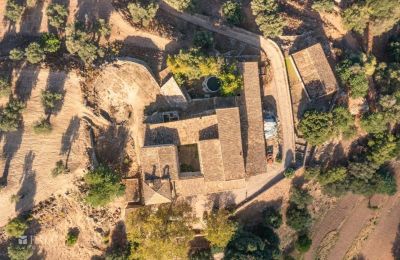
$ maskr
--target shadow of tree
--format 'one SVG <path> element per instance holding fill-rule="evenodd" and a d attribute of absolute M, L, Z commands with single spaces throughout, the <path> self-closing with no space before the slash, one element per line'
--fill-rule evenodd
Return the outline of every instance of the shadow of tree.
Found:
<path fill-rule="evenodd" d="M 3 173 L 1 178 L 0 179 L 0 186 L 6 186 L 8 182 L 9 168 L 10 170 L 11 162 L 12 160 L 19 149 L 22 142 L 22 137 L 24 130 L 23 124 L 17 131 L 6 133 L 4 135 L 5 142 L 3 148 L 2 156 L 5 158 L 5 162 L 3 168 Z"/>
<path fill-rule="evenodd" d="M 96 153 L 100 162 L 111 164 L 122 162 L 125 154 L 124 152 L 126 147 L 129 140 L 129 130 L 125 126 L 121 125 L 111 125 L 104 129 L 100 129 L 99 133 L 97 134 L 97 138 L 95 147 Z"/>
<path fill-rule="evenodd" d="M 63 133 L 61 141 L 61 145 L 60 154 L 62 155 L 66 155 L 65 166 L 68 167 L 68 162 L 73 142 L 78 138 L 79 134 L 78 129 L 79 131 L 80 123 L 80 118 L 77 116 L 73 116 L 70 120 L 69 124 L 65 132 Z"/>
<path fill-rule="evenodd" d="M 219 192 L 221 193 L 216 193 L 208 195 L 207 197 L 207 201 L 206 205 L 211 205 L 209 206 L 211 210 L 226 209 L 232 209 L 235 205 L 235 200 L 236 196 L 231 192 Z"/>
<path fill-rule="evenodd" d="M 50 111 L 46 111 L 47 114 L 50 114 L 54 115 L 58 114 L 61 110 L 64 102 L 64 99 L 66 91 L 64 89 L 65 84 L 67 76 L 67 73 L 66 73 L 62 71 L 55 71 L 54 69 L 50 69 L 49 74 L 47 81 L 47 85 L 46 90 L 53 92 L 62 94 L 63 97 L 61 101 L 56 102 L 55 107 Z"/>
<path fill-rule="evenodd" d="M 252 203 L 245 208 L 239 211 L 236 215 L 236 218 L 237 216 L 239 222 L 243 225 L 258 225 L 262 220 L 263 211 L 268 207 L 272 207 L 278 210 L 281 208 L 282 204 L 282 197 L 280 197 L 275 200 L 267 201 L 256 201 Z"/>
<path fill-rule="evenodd" d="M 36 172 L 32 169 L 34 158 L 35 160 L 35 155 L 33 151 L 29 151 L 25 156 L 23 170 L 22 183 L 20 188 L 17 194 L 18 200 L 15 206 L 15 210 L 18 212 L 22 212 L 31 209 L 34 205 L 34 197 L 36 193 L 37 186 L 36 181 Z"/>
<path fill-rule="evenodd" d="M 398 227 L 397 233 L 395 239 L 393 243 L 392 250 L 392 254 L 395 260 L 400 260 L 400 224 Z"/>
<path fill-rule="evenodd" d="M 15 84 L 15 93 L 19 99 L 25 102 L 30 98 L 32 90 L 36 85 L 40 69 L 40 65 L 32 65 L 26 62 L 18 73 L 18 78 Z"/>

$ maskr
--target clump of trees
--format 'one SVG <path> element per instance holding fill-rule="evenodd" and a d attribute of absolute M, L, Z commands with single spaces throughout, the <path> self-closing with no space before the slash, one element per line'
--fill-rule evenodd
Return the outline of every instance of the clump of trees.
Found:
<path fill-rule="evenodd" d="M 241 3 L 235 0 L 227 0 L 222 6 L 221 11 L 224 17 L 224 18 L 229 24 L 234 25 L 239 25 L 242 21 L 243 17 L 242 16 L 241 7 Z"/>
<path fill-rule="evenodd" d="M 24 6 L 18 4 L 13 0 L 8 0 L 7 2 L 5 16 L 7 19 L 13 22 L 18 22 L 20 19 L 24 11 Z"/>
<path fill-rule="evenodd" d="M 345 9 L 342 13 L 343 22 L 346 28 L 362 34 L 367 27 L 370 26 L 370 33 L 373 35 L 378 35 L 392 28 L 400 19 L 400 10 L 398 7 L 398 0 L 367 0 L 365 1 L 355 1 L 352 5 Z"/>
<path fill-rule="evenodd" d="M 191 228 L 194 218 L 190 205 L 183 202 L 175 202 L 172 204 L 162 204 L 156 207 L 143 207 L 136 210 L 129 214 L 126 219 L 127 237 L 131 246 L 130 259 L 186 259 L 188 251 L 188 242 L 192 239 L 194 234 Z"/>
<path fill-rule="evenodd" d="M 253 15 L 257 17 L 255 20 L 261 31 L 265 37 L 272 37 L 282 35 L 286 22 L 283 17 L 279 13 L 279 5 L 278 1 L 274 0 L 251 0 L 251 7 Z"/>
<path fill-rule="evenodd" d="M 79 22 L 73 24 L 68 26 L 66 30 L 66 47 L 68 51 L 72 54 L 76 54 L 83 62 L 87 66 L 92 65 L 95 60 L 99 58 L 104 57 L 105 54 L 103 49 L 99 46 L 95 40 L 96 34 L 101 32 L 97 26 L 86 26 Z"/>
<path fill-rule="evenodd" d="M 214 38 L 212 32 L 202 30 L 200 31 L 196 31 L 194 35 L 193 44 L 195 47 L 206 50 L 207 49 L 211 48 L 214 42 Z"/>
<path fill-rule="evenodd" d="M 49 24 L 57 29 L 60 29 L 65 27 L 66 21 L 68 16 L 68 12 L 67 7 L 61 4 L 50 4 L 47 9 L 47 13 L 48 19 Z"/>
<path fill-rule="evenodd" d="M 96 168 L 90 171 L 85 175 L 84 180 L 88 187 L 88 191 L 85 200 L 88 204 L 95 207 L 100 206 L 104 206 L 116 198 L 123 195 L 125 190 L 125 186 L 121 182 L 121 178 L 118 173 L 117 173 L 108 167 L 103 165 L 101 165 Z"/>
<path fill-rule="evenodd" d="M 295 244 L 297 250 L 302 253 L 308 251 L 313 241 L 308 236 L 309 229 L 312 224 L 312 218 L 306 206 L 312 202 L 313 198 L 306 190 L 299 187 L 294 186 L 291 190 L 289 201 L 289 206 L 286 212 L 286 221 L 287 225 L 296 231 L 298 236 L 297 240 Z"/>
<path fill-rule="evenodd" d="M 263 212 L 263 217 L 264 221 L 261 223 L 252 227 L 245 226 L 239 229 L 228 244 L 225 250 L 225 259 L 280 259 L 281 253 L 279 246 L 280 240 L 278 236 L 275 232 L 275 229 L 279 228 L 282 222 L 282 216 L 274 207 L 268 207 Z"/>
<path fill-rule="evenodd" d="M 318 145 L 323 143 L 340 134 L 344 134 L 346 136 L 351 136 L 355 131 L 354 121 L 354 117 L 350 113 L 347 108 L 343 107 L 335 107 L 332 112 L 320 112 L 314 110 L 306 111 L 299 123 L 298 128 L 308 142 L 313 145 Z"/>
<path fill-rule="evenodd" d="M 354 98 L 364 97 L 368 92 L 369 87 L 368 76 L 372 76 L 375 71 L 376 59 L 372 56 L 368 56 L 364 54 L 359 54 L 355 55 L 353 54 L 346 57 L 340 62 L 336 68 L 336 70 L 343 84 L 349 88 L 350 96 Z"/>
<path fill-rule="evenodd" d="M 148 27 L 155 17 L 159 7 L 158 3 L 151 1 L 147 1 L 147 2 L 139 0 L 134 1 L 128 4 L 128 9 L 131 16 L 132 22 L 138 25 L 140 25 L 144 27 Z"/>
<path fill-rule="evenodd" d="M 193 49 L 187 52 L 182 51 L 178 54 L 173 56 L 169 56 L 167 60 L 167 64 L 171 72 L 174 74 L 175 78 L 179 84 L 183 84 L 184 82 L 202 78 L 208 76 L 215 76 L 219 78 L 221 83 L 221 93 L 226 96 L 235 95 L 242 87 L 242 79 L 237 70 L 236 64 L 227 65 L 220 57 L 207 56 L 198 51 Z"/>
<path fill-rule="evenodd" d="M 24 103 L 20 101 L 15 99 L 11 99 L 6 105 L 5 108 L 0 111 L 0 130 L 6 132 L 12 131 L 16 131 L 17 130 L 22 118 L 22 112 L 25 107 Z"/>

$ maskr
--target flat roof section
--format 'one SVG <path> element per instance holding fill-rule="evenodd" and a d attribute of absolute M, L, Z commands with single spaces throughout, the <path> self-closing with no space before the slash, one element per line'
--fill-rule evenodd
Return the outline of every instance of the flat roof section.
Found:
<path fill-rule="evenodd" d="M 168 176 L 172 179 L 178 179 L 178 164 L 177 147 L 174 145 L 160 145 L 158 146 L 148 146 L 141 149 L 140 159 L 142 171 L 144 179 L 161 178 Z"/>
<path fill-rule="evenodd" d="M 246 172 L 248 174 L 254 175 L 266 172 L 267 167 L 266 162 L 265 142 L 264 133 L 263 117 L 260 82 L 258 62 L 247 62 L 239 64 L 243 74 L 244 85 L 243 98 L 240 107 L 241 123 L 244 157 Z"/>

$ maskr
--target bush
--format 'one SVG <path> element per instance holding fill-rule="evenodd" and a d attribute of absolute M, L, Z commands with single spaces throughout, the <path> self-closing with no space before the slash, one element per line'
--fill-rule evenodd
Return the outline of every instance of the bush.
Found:
<path fill-rule="evenodd" d="M 289 199 L 291 203 L 296 205 L 299 208 L 306 208 L 307 206 L 307 205 L 311 204 L 313 199 L 311 195 L 305 190 L 301 188 L 294 186 L 293 186 L 290 192 L 290 197 Z"/>
<path fill-rule="evenodd" d="M 318 175 L 319 177 L 320 171 L 321 171 L 319 167 L 307 167 L 305 170 L 304 174 L 304 178 L 308 180 L 311 180 L 317 177 Z"/>
<path fill-rule="evenodd" d="M 10 95 L 11 93 L 11 85 L 8 78 L 3 76 L 4 77 L 0 77 L 0 97 L 5 97 Z"/>
<path fill-rule="evenodd" d="M 15 1 L 11 0 L 9 0 L 7 1 L 5 17 L 9 20 L 13 22 L 18 22 L 20 19 L 24 10 L 24 7 L 20 5 L 18 5 Z"/>
<path fill-rule="evenodd" d="M 294 169 L 289 167 L 290 168 L 288 168 L 283 172 L 285 173 L 283 173 L 286 178 L 291 178 L 295 175 L 295 171 Z"/>
<path fill-rule="evenodd" d="M 108 37 L 111 33 L 111 27 L 106 22 L 104 19 L 98 19 L 96 25 L 97 31 L 100 35 L 104 37 Z"/>
<path fill-rule="evenodd" d="M 241 6 L 240 2 L 238 2 L 234 0 L 229 0 L 223 4 L 222 7 L 222 13 L 228 23 L 232 25 L 238 25 L 242 22 Z"/>
<path fill-rule="evenodd" d="M 385 136 L 373 136 L 368 142 L 368 146 L 370 151 L 368 155 L 367 154 L 367 159 L 374 164 L 379 166 L 393 159 L 398 155 L 399 149 L 399 141 L 392 135 L 387 135 Z"/>
<path fill-rule="evenodd" d="M 84 179 L 88 187 L 88 192 L 85 200 L 88 204 L 96 207 L 99 206 L 104 206 L 110 202 L 117 197 L 123 195 L 125 190 L 125 186 L 120 183 L 121 179 L 119 175 L 115 172 L 106 166 L 101 165 L 95 169 L 90 171 L 85 175 Z"/>
<path fill-rule="evenodd" d="M 68 170 L 64 164 L 62 160 L 60 160 L 56 162 L 56 164 L 55 168 L 52 169 L 52 173 L 51 171 L 53 177 L 55 177 L 61 174 L 63 174 L 67 173 Z"/>
<path fill-rule="evenodd" d="M 9 58 L 14 61 L 18 61 L 23 59 L 24 57 L 24 52 L 21 50 L 17 48 L 15 48 L 11 50 L 9 54 Z"/>
<path fill-rule="evenodd" d="M 193 8 L 192 0 L 165 0 L 165 2 L 171 6 L 179 11 L 185 11 Z"/>
<path fill-rule="evenodd" d="M 325 185 L 331 183 L 343 181 L 346 177 L 347 171 L 345 167 L 337 167 L 324 172 L 323 172 L 318 176 L 318 180 L 321 185 Z"/>
<path fill-rule="evenodd" d="M 31 42 L 25 50 L 25 55 L 29 63 L 35 64 L 41 62 L 45 57 L 44 51 L 38 43 L 34 42 L 32 44 Z"/>
<path fill-rule="evenodd" d="M 49 33 L 43 33 L 40 40 L 41 46 L 45 52 L 53 53 L 58 51 L 60 47 L 61 43 L 61 42 L 56 35 Z"/>
<path fill-rule="evenodd" d="M 333 127 L 338 129 L 341 132 L 347 132 L 354 128 L 354 117 L 346 107 L 338 106 L 340 107 L 335 107 L 332 111 L 332 113 Z"/>
<path fill-rule="evenodd" d="M 295 203 L 291 203 L 288 208 L 286 212 L 286 221 L 287 225 L 296 231 L 300 232 L 303 231 L 307 230 L 310 226 L 312 222 L 312 220 L 311 216 L 308 211 L 307 208 L 299 208 Z"/>
<path fill-rule="evenodd" d="M 12 131 L 16 131 L 18 127 L 21 120 L 21 115 L 22 111 L 25 107 L 24 103 L 20 101 L 13 99 L 7 103 L 7 104 L 5 108 L 1 111 L 0 116 L 0 130 L 5 132 Z"/>
<path fill-rule="evenodd" d="M 224 66 L 223 66 L 222 70 L 218 76 L 221 82 L 221 89 L 220 91 L 223 96 L 233 96 L 238 94 L 238 93 L 242 88 L 243 84 L 243 80 L 240 74 L 238 73 L 236 65 L 232 65 L 228 66 L 226 65 Z"/>
<path fill-rule="evenodd" d="M 38 134 L 47 134 L 51 133 L 52 129 L 52 127 L 50 123 L 47 119 L 44 118 L 36 122 L 33 128 L 35 133 Z"/>
<path fill-rule="evenodd" d="M 70 247 L 76 244 L 77 240 L 78 240 L 79 234 L 80 233 L 78 228 L 70 228 L 68 231 L 66 241 L 65 239 L 65 244 Z"/>
<path fill-rule="evenodd" d="M 367 132 L 371 134 L 377 134 L 385 132 L 388 128 L 388 119 L 387 115 L 383 112 L 376 112 L 363 116 L 361 119 L 361 127 Z"/>
<path fill-rule="evenodd" d="M 21 218 L 14 218 L 5 226 L 5 230 L 8 236 L 13 237 L 19 237 L 23 235 L 28 228 L 28 224 L 27 224 L 26 220 L 25 220 Z"/>
<path fill-rule="evenodd" d="M 34 253 L 33 248 L 29 245 L 22 245 L 10 244 L 7 249 L 8 257 L 12 260 L 28 260 L 33 254 Z"/>
<path fill-rule="evenodd" d="M 312 5 L 312 9 L 319 12 L 326 12 L 330 13 L 334 11 L 334 0 L 314 0 Z"/>
<path fill-rule="evenodd" d="M 47 9 L 47 11 L 48 21 L 50 25 L 58 29 L 65 26 L 66 21 L 68 16 L 68 11 L 66 7 L 66 6 L 59 4 L 50 4 Z"/>
<path fill-rule="evenodd" d="M 299 235 L 297 240 L 295 244 L 296 249 L 300 252 L 303 253 L 308 252 L 311 246 L 312 242 L 312 241 L 308 236 L 307 234 L 301 234 L 303 235 Z"/>
<path fill-rule="evenodd" d="M 150 2 L 146 4 L 141 1 L 137 1 L 128 4 L 128 9 L 131 16 L 132 20 L 133 23 L 138 24 L 144 27 L 149 27 L 150 23 L 155 17 L 159 7 L 157 3 L 153 2 Z"/>
<path fill-rule="evenodd" d="M 56 107 L 57 102 L 62 100 L 63 96 L 61 93 L 51 92 L 53 91 L 45 90 L 47 91 L 42 91 L 41 95 L 41 99 L 42 105 L 46 111 L 47 112 L 51 113 L 54 108 Z"/>
<path fill-rule="evenodd" d="M 194 36 L 193 43 L 195 47 L 197 47 L 205 49 L 209 49 L 213 45 L 213 41 L 214 41 L 212 32 L 206 31 L 196 31 Z"/>
<path fill-rule="evenodd" d="M 279 211 L 278 211 L 273 207 L 267 207 L 267 208 L 263 210 L 263 212 L 264 224 L 271 227 L 275 229 L 277 229 L 281 226 L 282 222 L 282 216 Z"/>
<path fill-rule="evenodd" d="M 369 83 L 368 81 L 365 67 L 366 61 L 363 55 L 352 55 L 340 62 L 336 68 L 336 70 L 343 84 L 344 84 L 349 88 L 351 97 L 356 98 L 363 97 L 367 95 L 369 87 Z"/>

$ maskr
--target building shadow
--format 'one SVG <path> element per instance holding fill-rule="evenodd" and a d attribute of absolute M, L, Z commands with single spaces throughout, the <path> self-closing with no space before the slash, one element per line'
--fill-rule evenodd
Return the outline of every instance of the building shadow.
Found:
<path fill-rule="evenodd" d="M 122 162 L 125 154 L 125 150 L 130 138 L 129 134 L 129 130 L 123 125 L 118 125 L 112 124 L 106 128 L 100 129 L 96 136 L 95 150 L 99 162 L 110 164 L 114 164 L 117 162 Z"/>
<path fill-rule="evenodd" d="M 25 156 L 24 162 L 23 169 L 22 183 L 19 190 L 17 194 L 18 200 L 15 206 L 15 210 L 18 212 L 23 212 L 32 209 L 34 205 L 34 199 L 36 192 L 37 188 L 36 173 L 33 169 L 33 162 L 35 158 L 35 155 L 33 151 L 29 151 Z"/>
<path fill-rule="evenodd" d="M 398 225 L 398 228 L 396 236 L 392 246 L 392 254 L 395 260 L 400 260 L 400 225 Z"/>
<path fill-rule="evenodd" d="M 5 160 L 2 177 L 0 179 L 0 186 L 7 186 L 8 180 L 9 171 L 10 169 L 12 160 L 16 154 L 19 149 L 22 142 L 22 137 L 24 130 L 23 122 L 22 121 L 21 125 L 17 131 L 6 133 L 4 133 L 2 138 L 5 140 L 3 148 L 2 155 Z"/>
<path fill-rule="evenodd" d="M 233 209 L 236 204 L 235 202 L 236 196 L 231 192 L 219 192 L 221 193 L 216 193 L 208 195 L 207 197 L 207 201 L 206 205 L 209 205 L 210 210 L 215 211 L 216 211 L 220 209 L 226 209 L 230 210 Z"/>
<path fill-rule="evenodd" d="M 266 208 L 271 207 L 279 211 L 282 205 L 282 197 L 277 198 L 277 199 L 269 201 L 255 201 L 250 204 L 235 214 L 239 222 L 243 225 L 256 225 L 260 224 L 263 220 L 263 212 Z"/>

